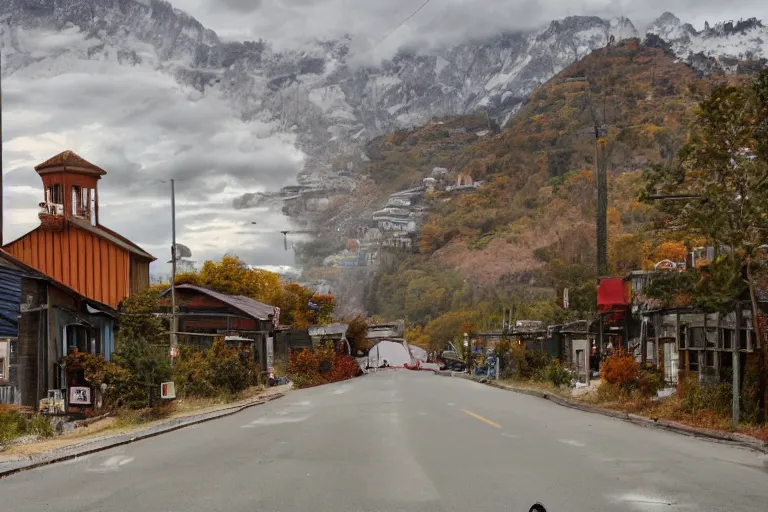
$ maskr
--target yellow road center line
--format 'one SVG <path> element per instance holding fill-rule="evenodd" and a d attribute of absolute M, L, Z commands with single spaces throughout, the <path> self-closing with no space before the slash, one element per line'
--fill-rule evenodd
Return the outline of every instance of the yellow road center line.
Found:
<path fill-rule="evenodd" d="M 496 428 L 501 428 L 501 425 L 488 419 L 481 416 L 470 411 L 462 409 L 462 411 L 471 416 Z"/>

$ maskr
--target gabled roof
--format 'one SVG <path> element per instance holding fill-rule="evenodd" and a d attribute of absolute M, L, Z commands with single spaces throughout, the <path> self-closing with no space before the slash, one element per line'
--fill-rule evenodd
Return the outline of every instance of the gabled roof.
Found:
<path fill-rule="evenodd" d="M 91 163 L 70 150 L 67 150 L 35 166 L 35 170 L 40 174 L 44 174 L 48 172 L 70 171 L 97 176 L 107 175 L 106 171 Z"/>
<path fill-rule="evenodd" d="M 275 307 L 257 301 L 248 297 L 224 294 L 213 290 L 193 285 L 185 284 L 176 286 L 176 290 L 187 290 L 199 292 L 222 302 L 240 311 L 249 317 L 263 321 L 270 320 L 269 316 L 274 316 L 275 312 Z M 163 296 L 171 292 L 169 288 L 160 295 Z"/>
<path fill-rule="evenodd" d="M 71 217 L 67 220 L 79 228 L 92 233 L 111 242 L 120 247 L 130 252 L 148 260 L 155 261 L 155 257 L 145 251 L 140 247 L 126 238 L 107 228 L 101 225 L 94 226 L 87 220 L 74 217 Z"/>

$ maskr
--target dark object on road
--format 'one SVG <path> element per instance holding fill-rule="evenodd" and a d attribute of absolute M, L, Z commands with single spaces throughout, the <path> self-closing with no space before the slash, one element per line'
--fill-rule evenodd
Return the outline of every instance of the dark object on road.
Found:
<path fill-rule="evenodd" d="M 383 364 L 378 367 L 380 368 L 386 368 L 390 366 L 387 360 L 383 360 Z"/>
<path fill-rule="evenodd" d="M 536 503 L 529 508 L 529 512 L 547 512 L 546 508 L 540 503 Z"/>

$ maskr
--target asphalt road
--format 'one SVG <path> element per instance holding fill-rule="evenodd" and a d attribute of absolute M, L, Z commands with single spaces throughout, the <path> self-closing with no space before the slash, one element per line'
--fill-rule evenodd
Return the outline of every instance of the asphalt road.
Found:
<path fill-rule="evenodd" d="M 227 417 L 75 460 L 24 472 L 0 480 L 0 509 L 16 512 L 40 511 L 318 512 L 527 511 L 532 503 L 542 501 L 550 512 L 643 511 L 763 511 L 768 509 L 768 456 L 743 449 L 637 426 L 605 417 L 564 408 L 543 400 L 426 372 L 399 370 L 379 373 L 343 383 L 289 393 L 285 398 Z"/>

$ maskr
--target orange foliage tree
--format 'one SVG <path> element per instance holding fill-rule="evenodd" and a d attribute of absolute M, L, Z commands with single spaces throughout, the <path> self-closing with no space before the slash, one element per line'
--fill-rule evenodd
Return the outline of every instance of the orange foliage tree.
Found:
<path fill-rule="evenodd" d="M 297 388 L 306 388 L 333 382 L 347 380 L 360 374 L 361 370 L 355 359 L 345 354 L 338 354 L 329 346 L 312 351 L 305 349 L 291 354 L 288 366 L 288 375 Z"/>
<path fill-rule="evenodd" d="M 278 274 L 259 269 L 252 269 L 236 256 L 225 255 L 220 262 L 206 261 L 199 273 L 185 273 L 177 275 L 175 284 L 192 284 L 228 294 L 245 296 L 261 302 L 279 307 L 281 311 L 280 322 L 300 329 L 311 325 L 330 322 L 335 308 L 335 298 L 331 295 L 315 295 L 311 290 L 296 283 L 282 282 Z M 319 311 L 311 311 L 309 307 L 310 299 L 321 307 Z"/>
<path fill-rule="evenodd" d="M 675 262 L 681 262 L 685 261 L 686 255 L 686 248 L 681 242 L 668 241 L 660 244 L 654 253 L 654 258 L 656 262 L 666 259 Z"/>
<path fill-rule="evenodd" d="M 600 373 L 601 377 L 605 382 L 616 386 L 624 390 L 629 390 L 636 384 L 640 373 L 640 368 L 633 355 L 623 350 L 619 349 L 601 363 Z"/>

